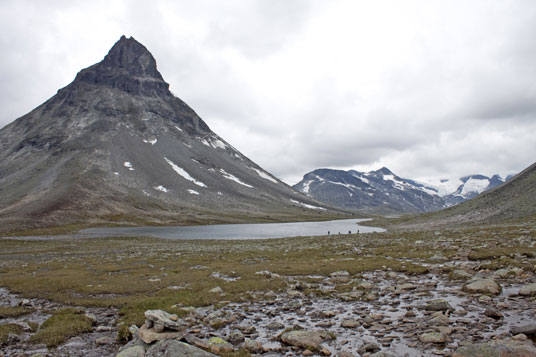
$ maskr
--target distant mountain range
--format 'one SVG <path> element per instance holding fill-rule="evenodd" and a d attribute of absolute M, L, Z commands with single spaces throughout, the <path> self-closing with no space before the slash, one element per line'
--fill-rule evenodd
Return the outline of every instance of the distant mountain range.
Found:
<path fill-rule="evenodd" d="M 473 224 L 501 224 L 506 222 L 519 223 L 528 222 L 532 228 L 536 219 L 536 163 L 514 176 L 510 178 L 503 184 L 459 204 L 440 211 L 423 214 L 407 220 L 403 218 L 390 222 L 399 228 L 420 229 L 426 229 Z M 520 236 L 527 235 L 520 230 Z"/>
<path fill-rule="evenodd" d="M 102 61 L 79 72 L 74 81 L 38 107 L 0 130 L 0 231 L 8 231 L 69 224 L 185 224 L 296 220 L 331 217 L 340 212 L 297 192 L 246 157 L 213 131 L 187 104 L 173 95 L 157 68 L 155 59 L 143 45 L 134 39 L 122 36 Z"/>
<path fill-rule="evenodd" d="M 480 175 L 472 175 L 461 178 L 457 181 L 442 180 L 439 185 L 430 185 L 417 182 L 413 180 L 399 177 L 387 168 L 383 167 L 379 170 L 367 172 L 335 170 L 331 169 L 318 169 L 306 174 L 300 182 L 293 186 L 296 190 L 310 197 L 336 207 L 364 212 L 385 214 L 394 213 L 418 213 L 435 211 L 458 204 L 505 182 L 498 174 L 491 177 Z"/>
<path fill-rule="evenodd" d="M 450 193 L 442 196 L 445 202 L 448 207 L 458 204 L 474 197 L 485 191 L 489 190 L 502 184 L 513 176 L 508 176 L 505 180 L 498 175 L 493 175 L 491 178 L 483 175 L 471 175 L 460 178 L 458 182 L 459 184 L 456 191 Z"/>

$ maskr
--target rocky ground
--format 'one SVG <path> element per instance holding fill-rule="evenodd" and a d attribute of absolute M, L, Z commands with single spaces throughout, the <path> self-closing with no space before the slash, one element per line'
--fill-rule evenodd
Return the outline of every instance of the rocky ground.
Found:
<path fill-rule="evenodd" d="M 395 258 L 404 264 L 419 263 L 420 269 L 394 269 L 386 265 L 356 272 L 349 268 L 314 274 L 284 274 L 258 262 L 252 264 L 255 276 L 261 283 L 258 289 L 245 291 L 239 299 L 232 293 L 233 285 L 241 280 L 241 275 L 213 269 L 211 265 L 190 265 L 191 272 L 204 271 L 211 281 L 209 293 L 217 297 L 212 304 L 187 304 L 182 301 L 145 312 L 145 322 L 129 325 L 132 340 L 127 344 L 117 342 L 116 337 L 124 313 L 114 308 L 80 307 L 94 322 L 90 332 L 71 337 L 56 347 L 32 344 L 29 340 L 34 332 L 26 325 L 31 322 L 41 325 L 53 311 L 65 305 L 41 299 L 26 299 L 0 289 L 0 306 L 29 306 L 33 311 L 20 317 L 0 318 L 0 326 L 9 323 L 20 324 L 25 332 L 8 336 L 0 355 L 11 356 L 150 356 L 209 355 L 244 356 L 251 354 L 269 356 L 292 355 L 357 356 L 536 356 L 536 281 L 533 250 L 536 241 L 531 230 L 496 239 L 503 247 L 527 249 L 524 255 L 519 250 L 490 254 L 490 250 L 474 249 L 489 247 L 491 240 L 478 246 L 436 233 L 433 242 L 412 239 L 413 246 L 433 247 L 432 254 L 424 258 Z M 333 257 L 349 267 L 354 267 L 374 239 L 349 242 L 350 237 L 341 237 L 336 245 L 355 254 L 341 254 L 342 250 L 335 251 Z M 263 285 L 281 287 L 277 289 L 262 289 Z M 438 249 L 447 244 L 449 251 Z M 188 289 L 185 285 L 176 289 Z"/>

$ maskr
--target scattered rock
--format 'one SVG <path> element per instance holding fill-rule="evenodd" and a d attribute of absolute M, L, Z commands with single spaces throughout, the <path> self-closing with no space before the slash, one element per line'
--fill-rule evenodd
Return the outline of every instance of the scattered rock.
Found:
<path fill-rule="evenodd" d="M 430 321 L 429 319 L 428 323 L 433 326 L 442 325 L 448 325 L 450 322 L 449 318 L 446 316 L 441 312 L 437 312 L 432 315 Z"/>
<path fill-rule="evenodd" d="M 487 342 L 469 345 L 458 348 L 452 357 L 479 357 L 483 356 L 490 357 L 525 357 L 536 356 L 536 349 L 531 343 L 507 340 L 496 340 Z"/>
<path fill-rule="evenodd" d="M 244 343 L 243 343 L 242 347 L 250 352 L 255 353 L 260 353 L 263 351 L 263 347 L 261 343 L 257 341 L 250 339 L 245 339 Z"/>
<path fill-rule="evenodd" d="M 471 279 L 473 275 L 463 270 L 459 270 L 459 269 L 451 272 L 449 276 L 450 276 L 451 279 L 456 280 L 467 280 Z"/>
<path fill-rule="evenodd" d="M 214 354 L 228 353 L 233 351 L 234 349 L 232 345 L 233 344 L 231 344 L 220 337 L 211 337 L 208 341 L 208 345 L 210 346 L 211 352 L 216 353 Z"/>
<path fill-rule="evenodd" d="M 306 349 L 308 349 L 312 351 L 316 351 L 320 349 L 320 344 L 325 341 L 332 339 L 332 338 L 327 332 L 320 331 L 295 330 L 283 333 L 280 338 L 282 342 L 288 345 L 300 347 Z"/>
<path fill-rule="evenodd" d="M 159 333 L 147 328 L 144 323 L 138 330 L 137 333 L 140 339 L 145 343 L 149 344 L 153 342 L 162 340 L 180 338 L 184 336 L 184 332 L 175 331 L 171 332 L 161 332 Z"/>
<path fill-rule="evenodd" d="M 116 357 L 144 357 L 145 355 L 145 348 L 141 345 L 136 345 L 131 347 L 130 347 L 123 350 L 116 355 Z"/>
<path fill-rule="evenodd" d="M 532 283 L 524 286 L 519 290 L 518 294 L 522 296 L 536 296 L 536 283 Z"/>
<path fill-rule="evenodd" d="M 178 331 L 184 330 L 188 325 L 183 321 L 179 319 L 176 315 L 170 314 L 162 310 L 146 310 L 145 315 L 146 319 L 152 321 L 156 327 L 156 325 L 161 325 L 166 328 Z"/>
<path fill-rule="evenodd" d="M 359 326 L 360 324 L 358 321 L 350 319 L 346 319 L 341 322 L 341 326 L 345 328 L 355 328 Z"/>
<path fill-rule="evenodd" d="M 491 279 L 481 279 L 469 283 L 463 286 L 462 290 L 469 293 L 473 293 L 488 294 L 498 295 L 502 292 L 501 286 Z"/>
<path fill-rule="evenodd" d="M 362 355 L 366 353 L 374 353 L 380 351 L 380 348 L 377 344 L 373 343 L 366 343 L 359 348 L 358 351 L 359 354 Z"/>
<path fill-rule="evenodd" d="M 223 293 L 223 289 L 220 287 L 216 287 L 209 290 L 210 293 L 218 294 L 222 294 Z"/>
<path fill-rule="evenodd" d="M 100 337 L 95 340 L 95 343 L 98 345 L 110 345 L 115 343 L 115 339 L 111 337 Z"/>
<path fill-rule="evenodd" d="M 488 308 L 484 311 L 484 315 L 495 319 L 499 319 L 503 317 L 503 314 L 496 309 L 494 308 Z"/>
<path fill-rule="evenodd" d="M 424 343 L 431 343 L 442 344 L 447 342 L 447 337 L 444 333 L 436 332 L 426 332 L 428 333 L 424 333 L 419 336 L 419 340 Z"/>
<path fill-rule="evenodd" d="M 156 343 L 147 350 L 145 357 L 180 356 L 203 357 L 212 357 L 216 355 L 205 351 L 201 349 L 183 342 L 176 340 L 164 340 Z"/>
<path fill-rule="evenodd" d="M 345 270 L 340 270 L 342 271 L 337 271 L 330 274 L 331 277 L 348 277 L 350 276 L 349 272 Z"/>
<path fill-rule="evenodd" d="M 238 344 L 244 341 L 245 339 L 245 338 L 242 332 L 238 330 L 234 330 L 230 332 L 229 337 L 228 339 L 230 343 L 234 344 Z"/>
<path fill-rule="evenodd" d="M 531 335 L 535 335 L 536 333 L 536 324 L 527 324 L 529 325 L 515 326 L 511 328 L 511 333 L 514 335 L 520 334 Z"/>
<path fill-rule="evenodd" d="M 324 356 L 331 356 L 331 351 L 324 347 L 320 350 L 320 354 Z"/>
<path fill-rule="evenodd" d="M 426 310 L 431 311 L 441 311 L 454 310 L 454 309 L 446 300 L 440 299 L 435 299 L 437 300 L 433 300 L 426 306 Z"/>

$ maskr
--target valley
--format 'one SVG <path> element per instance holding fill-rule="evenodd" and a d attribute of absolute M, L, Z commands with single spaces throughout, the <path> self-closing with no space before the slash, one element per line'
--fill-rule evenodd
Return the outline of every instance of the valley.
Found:
<path fill-rule="evenodd" d="M 536 163 L 508 180 L 478 175 L 462 177 L 455 192 L 440 196 L 440 189 L 398 176 L 385 167 L 369 172 L 320 169 L 310 172 L 293 188 L 258 165 L 209 128 L 196 112 L 170 91 L 148 49 L 132 37 L 121 36 L 102 61 L 80 71 L 72 82 L 32 111 L 0 129 L 0 357 L 91 356 L 145 357 L 168 356 L 409 356 L 494 356 L 505 351 L 515 356 L 536 356 L 535 338 L 536 332 Z M 209 224 L 213 234 L 179 235 Z M 299 228 L 278 231 L 282 221 Z M 332 220 L 345 220 L 344 229 L 330 225 Z M 258 234 L 255 223 L 270 223 Z M 317 224 L 314 231 L 304 227 Z"/>
<path fill-rule="evenodd" d="M 0 285 L 8 289 L 0 291 L 1 326 L 40 324 L 65 307 L 74 308 L 95 320 L 83 331 L 75 334 L 59 322 L 53 337 L 25 329 L 2 335 L 3 352 L 9 355 L 22 351 L 55 356 L 114 356 L 121 349 L 143 349 L 146 356 L 156 356 L 159 348 L 173 340 L 146 344 L 135 338 L 125 347 L 120 347 L 144 324 L 144 311 L 160 309 L 178 316 L 187 326 L 181 339 L 189 345 L 224 356 L 310 354 L 348 356 L 426 356 L 443 355 L 472 356 L 464 350 L 490 348 L 477 343 L 497 344 L 535 353 L 529 339 L 534 336 L 536 264 L 536 229 L 530 221 L 521 224 L 429 231 L 369 233 L 247 241 L 175 241 L 146 238 L 119 238 L 76 240 L 1 240 Z M 316 342 L 306 346 L 288 336 L 293 330 Z M 477 281 L 488 283 L 478 287 Z"/>

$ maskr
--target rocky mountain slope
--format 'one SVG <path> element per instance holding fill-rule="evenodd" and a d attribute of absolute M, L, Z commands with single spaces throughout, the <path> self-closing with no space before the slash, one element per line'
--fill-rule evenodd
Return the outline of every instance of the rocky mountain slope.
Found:
<path fill-rule="evenodd" d="M 145 47 L 134 39 L 122 36 L 102 61 L 78 73 L 74 81 L 40 106 L 0 130 L 0 230 L 7 230 L 78 223 L 101 224 L 117 223 L 140 224 L 174 224 L 280 220 L 319 217 L 335 213 L 326 206 L 298 193 L 247 158 L 214 132 L 187 104 L 172 94 L 157 68 L 155 59 Z"/>
<path fill-rule="evenodd" d="M 305 175 L 302 181 L 293 186 L 297 190 L 315 199 L 344 209 L 383 214 L 394 213 L 415 213 L 432 211 L 441 209 L 445 207 L 445 203 L 437 194 L 437 190 L 411 180 L 401 178 L 385 167 L 378 170 L 365 173 L 353 170 L 347 171 L 327 169 L 321 169 L 315 170 Z"/>

